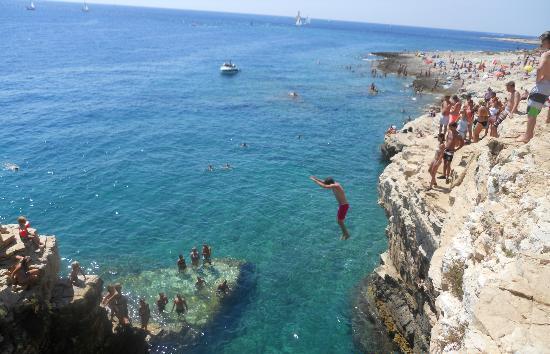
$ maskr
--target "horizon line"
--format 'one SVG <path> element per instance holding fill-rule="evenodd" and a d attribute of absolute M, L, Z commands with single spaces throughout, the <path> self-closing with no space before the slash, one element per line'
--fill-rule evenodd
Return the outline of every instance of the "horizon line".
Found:
<path fill-rule="evenodd" d="M 294 18 L 294 16 L 243 12 L 225 11 L 203 10 L 166 6 L 167 7 L 157 6 L 126 4 L 97 3 L 93 1 L 81 0 L 43 0 L 39 2 L 66 3 L 83 3 L 92 4 L 100 6 L 108 6 L 125 7 L 149 9 L 160 9 L 180 11 L 198 12 L 218 14 L 247 15 L 265 17 Z M 438 27 L 433 27 L 410 25 L 391 23 L 367 22 L 368 21 L 352 20 L 332 19 L 326 18 L 311 18 L 312 20 L 316 20 L 332 22 L 339 22 L 363 24 L 381 25 L 390 26 L 397 26 L 415 28 L 442 30 L 461 32 L 465 32 L 506 36 L 513 36 L 526 37 L 524 39 L 538 39 L 537 35 L 503 33 L 495 32 L 486 32 L 475 30 L 467 30 Z M 24 2 L 24 0 L 20 0 L 20 2 Z"/>

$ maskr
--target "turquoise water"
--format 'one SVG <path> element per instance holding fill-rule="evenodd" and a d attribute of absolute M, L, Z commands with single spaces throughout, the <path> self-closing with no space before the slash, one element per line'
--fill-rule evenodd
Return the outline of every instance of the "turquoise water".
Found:
<path fill-rule="evenodd" d="M 315 20 L 310 28 L 295 28 L 290 18 L 264 17 L 93 5 L 90 13 L 82 13 L 78 4 L 38 2 L 36 12 L 24 11 L 25 2 L 0 1 L 0 164 L 11 162 L 21 166 L 19 173 L 0 169 L 0 222 L 13 222 L 19 214 L 27 215 L 38 230 L 58 236 L 64 266 L 76 258 L 88 269 L 109 281 L 174 267 L 178 252 L 187 256 L 192 246 L 211 243 L 214 257 L 228 257 L 249 261 L 255 268 L 246 278 L 246 290 L 205 334 L 196 351 L 218 353 L 349 353 L 353 351 L 350 321 L 352 288 L 378 263 L 378 254 L 385 249 L 385 216 L 377 204 L 376 182 L 384 164 L 380 161 L 378 147 L 387 126 L 417 113 L 429 96 L 413 101 L 405 80 L 394 77 L 371 80 L 369 61 L 362 60 L 370 51 L 429 49 L 511 49 L 517 45 L 478 39 L 485 34 Z M 351 205 L 347 221 L 352 237 L 348 242 L 339 241 L 334 197 L 308 180 L 309 175 L 332 176 L 344 185 Z M 231 58 L 243 71 L 234 77 L 222 77 L 218 71 L 220 64 Z M 368 96 L 368 86 L 373 80 L 383 90 L 379 96 Z M 295 101 L 286 94 L 293 89 L 301 95 Z M 166 351 L 181 351 L 176 343 L 170 343 Z M 227 162 L 234 167 L 227 172 L 219 168 Z M 216 167 L 215 172 L 205 172 L 209 163 Z M 137 288 L 129 296 L 143 296 Z M 238 147 L 244 141 L 249 148 Z"/>

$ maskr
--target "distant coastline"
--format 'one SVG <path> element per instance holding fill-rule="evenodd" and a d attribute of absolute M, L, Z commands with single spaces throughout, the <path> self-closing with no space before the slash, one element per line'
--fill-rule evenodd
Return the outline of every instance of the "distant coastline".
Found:
<path fill-rule="evenodd" d="M 510 42 L 533 45 L 537 45 L 541 42 L 539 40 L 535 38 L 529 39 L 525 38 L 507 37 L 479 37 L 482 39 L 487 39 L 500 41 L 509 42 Z"/>

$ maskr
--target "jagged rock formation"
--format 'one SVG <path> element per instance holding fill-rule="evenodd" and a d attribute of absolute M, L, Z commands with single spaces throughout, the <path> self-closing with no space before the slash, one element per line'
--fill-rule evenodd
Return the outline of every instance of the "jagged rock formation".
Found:
<path fill-rule="evenodd" d="M 27 354 L 48 353 L 146 353 L 148 347 L 144 331 L 132 327 L 118 328 L 113 333 L 113 327 L 107 316 L 106 310 L 99 306 L 103 284 L 99 277 L 91 275 L 77 286 L 69 284 L 67 280 L 58 278 L 60 263 L 55 236 L 41 236 L 41 241 L 45 243 L 45 250 L 38 254 L 26 248 L 17 235 L 17 225 L 7 225 L 5 233 L 1 234 L 3 250 L 0 256 L 1 261 L 0 276 L 0 353 L 23 353 Z M 31 257 L 32 267 L 41 269 L 39 281 L 27 290 L 15 289 L 8 283 L 8 267 L 14 265 L 14 255 L 27 255 Z"/>
<path fill-rule="evenodd" d="M 422 138 L 411 133 L 391 140 L 400 144 L 401 152 L 394 156 L 380 178 L 379 186 L 380 204 L 386 210 L 389 221 L 387 232 L 389 248 L 381 257 L 381 264 L 371 276 L 369 287 L 372 297 L 367 301 L 372 312 L 382 319 L 394 341 L 403 352 L 538 353 L 550 352 L 550 296 L 547 291 L 550 280 L 550 199 L 548 195 L 550 184 L 550 132 L 544 123 L 545 111 L 540 116 L 535 138 L 528 144 L 515 143 L 515 138 L 525 130 L 526 116 L 521 114 L 504 122 L 499 138 L 486 138 L 479 143 L 468 145 L 454 155 L 452 181 L 447 185 L 442 179 L 438 188 L 427 192 L 429 177 L 427 169 L 436 148 L 434 127 L 438 125 L 432 117 L 424 116 L 409 124 L 417 131 L 424 131 Z M 526 111 L 522 103 L 520 110 Z"/>

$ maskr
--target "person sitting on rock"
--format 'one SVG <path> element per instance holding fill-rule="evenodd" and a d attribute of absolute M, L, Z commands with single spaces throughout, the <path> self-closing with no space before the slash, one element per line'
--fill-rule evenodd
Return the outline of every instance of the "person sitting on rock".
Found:
<path fill-rule="evenodd" d="M 200 256 L 198 252 L 196 247 L 193 247 L 191 252 L 190 254 L 190 258 L 193 266 L 199 266 L 200 258 Z"/>
<path fill-rule="evenodd" d="M 19 256 L 18 258 L 18 262 L 10 274 L 10 278 L 14 286 L 22 286 L 25 290 L 29 286 L 34 282 L 38 280 L 40 273 L 40 269 L 30 269 L 30 256 L 23 257 Z"/>
<path fill-rule="evenodd" d="M 203 261 L 203 265 L 207 263 L 211 265 L 212 264 L 211 259 L 211 246 L 210 248 L 207 244 L 203 244 L 202 251 Z"/>
<path fill-rule="evenodd" d="M 185 299 L 181 294 L 177 294 L 173 302 L 172 313 L 174 309 L 174 306 L 176 309 L 176 313 L 179 315 L 186 314 L 184 313 L 188 311 L 188 306 Z"/>
<path fill-rule="evenodd" d="M 177 262 L 178 270 L 180 273 L 185 271 L 187 267 L 186 264 L 184 257 L 180 254 Z"/>
<path fill-rule="evenodd" d="M 199 290 L 203 289 L 206 284 L 204 278 L 197 276 L 197 280 L 195 284 L 196 289 Z"/>
<path fill-rule="evenodd" d="M 108 308 L 108 309 L 110 313 L 110 319 L 112 322 L 115 315 L 116 315 L 117 310 L 116 305 L 114 299 L 117 293 L 115 288 L 114 285 L 110 284 L 108 285 L 107 286 L 107 294 L 106 294 L 101 302 L 101 306 Z"/>
<path fill-rule="evenodd" d="M 71 272 L 69 278 L 70 282 L 75 285 L 79 282 L 78 275 L 81 274 L 84 276 L 84 281 L 86 280 L 86 276 L 81 267 L 78 261 L 74 261 L 71 265 Z"/>
<path fill-rule="evenodd" d="M 165 309 L 167 304 L 168 304 L 168 298 L 162 291 L 161 293 L 160 291 L 159 296 L 156 302 L 158 311 L 160 313 L 164 312 Z"/>
<path fill-rule="evenodd" d="M 225 278 L 223 281 L 223 282 L 218 285 L 217 289 L 217 293 L 219 294 L 223 294 L 225 295 L 229 291 L 229 287 Z"/>
<path fill-rule="evenodd" d="M 35 252 L 39 253 L 41 248 L 45 246 L 40 242 L 39 236 L 36 229 L 32 229 L 29 221 L 23 216 L 21 216 L 17 219 L 19 227 L 19 235 L 24 244 L 26 245 L 30 243 L 34 244 L 37 248 Z"/>
<path fill-rule="evenodd" d="M 147 328 L 150 317 L 150 310 L 149 306 L 142 297 L 139 301 L 139 312 L 141 328 L 147 331 Z"/>

